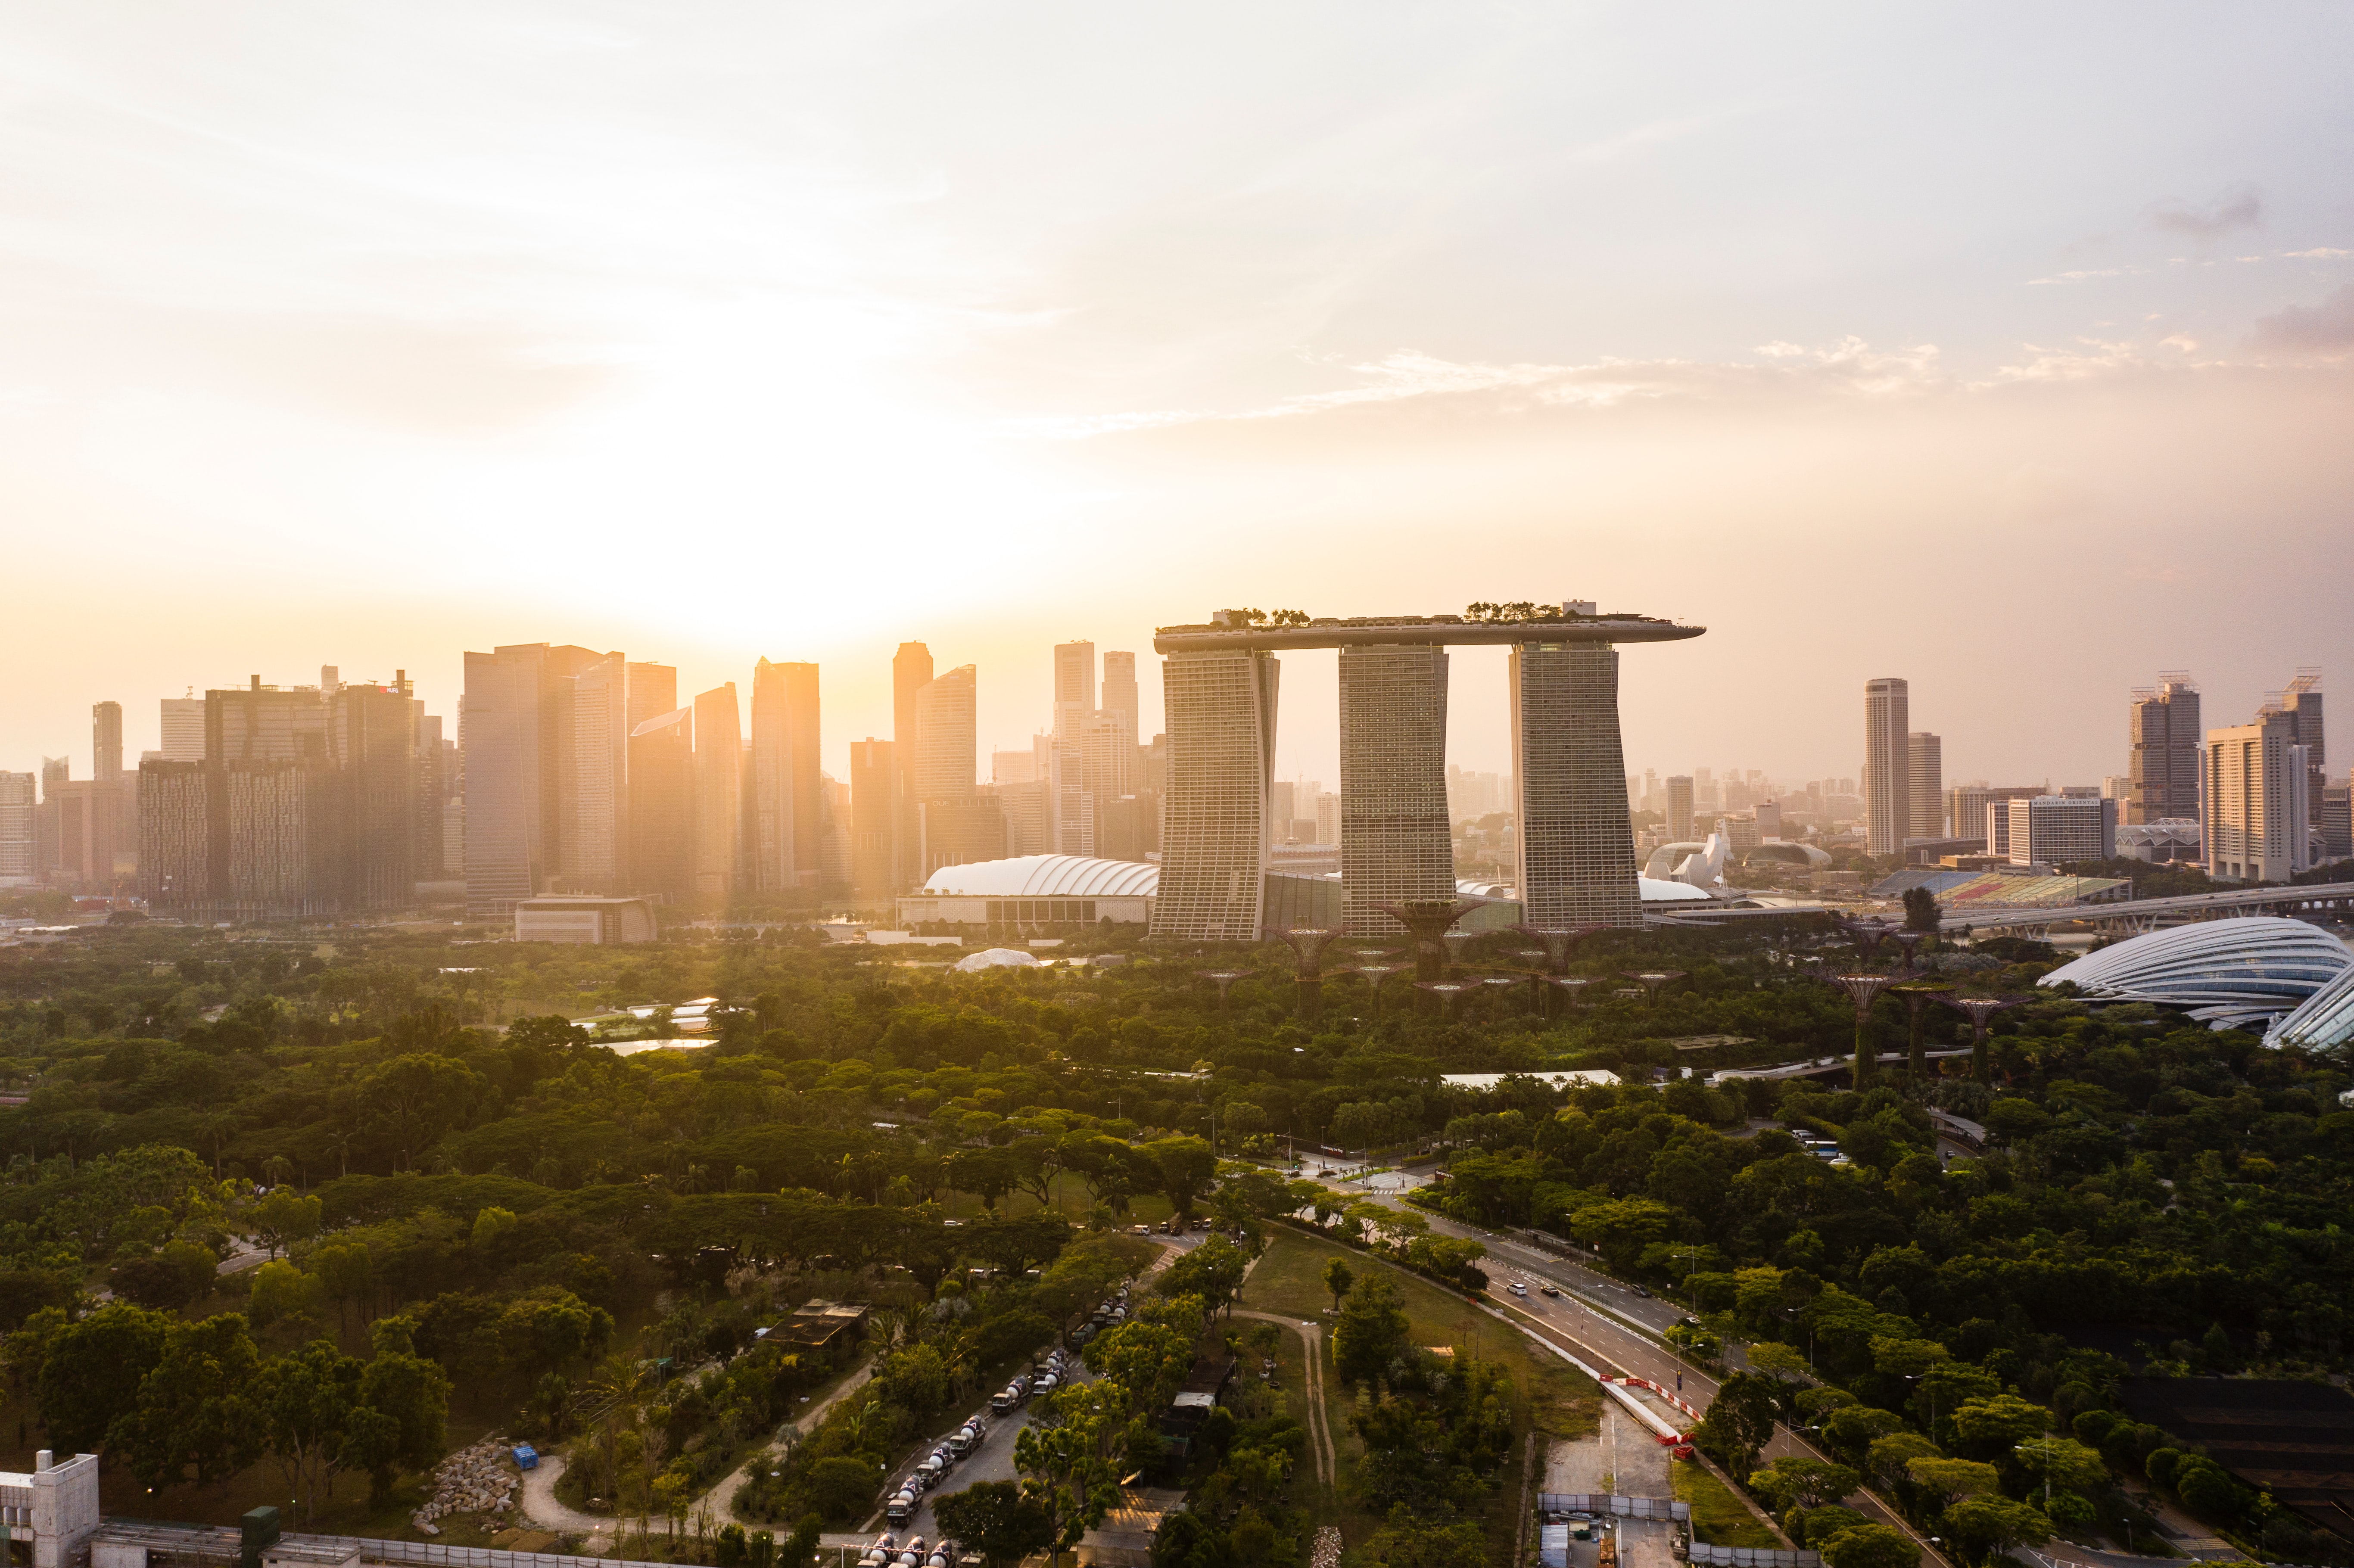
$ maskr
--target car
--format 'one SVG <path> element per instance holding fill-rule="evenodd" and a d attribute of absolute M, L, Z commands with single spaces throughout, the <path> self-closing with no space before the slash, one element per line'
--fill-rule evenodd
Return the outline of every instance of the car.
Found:
<path fill-rule="evenodd" d="M 1639 1283 L 1631 1287 L 1632 1290 L 1638 1297 L 1648 1299 L 1652 1298 L 1652 1293 L 1646 1287 Z"/>
<path fill-rule="evenodd" d="M 1508 1284 L 1506 1289 L 1517 1297 L 1525 1298 L 1528 1294 L 1527 1287 L 1516 1281 Z"/>
<path fill-rule="evenodd" d="M 1547 1298 L 1560 1298 L 1564 1293 L 1556 1287 L 1550 1284 L 1540 1285 L 1540 1292 Z"/>

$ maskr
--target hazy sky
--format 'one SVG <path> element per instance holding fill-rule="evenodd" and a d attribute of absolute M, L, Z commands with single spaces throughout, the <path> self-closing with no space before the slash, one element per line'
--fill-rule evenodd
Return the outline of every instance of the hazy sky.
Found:
<path fill-rule="evenodd" d="M 1857 770 L 1864 679 L 1909 676 L 1914 725 L 1944 733 L 1947 776 L 2084 782 L 2122 769 L 2126 689 L 2185 667 L 2226 723 L 2310 663 L 2354 700 L 2354 13 L 2343 6 L 920 5 L 134 5 L 92 0 L 0 16 L 0 512 L 10 650 L 0 694 L 0 768 L 68 751 L 87 776 L 90 703 L 123 701 L 132 751 L 156 744 L 156 698 L 192 685 L 411 673 L 435 711 L 453 714 L 464 648 L 549 639 L 677 663 L 684 692 L 747 676 L 756 656 L 822 662 L 829 766 L 889 722 L 888 657 L 902 638 L 981 668 L 983 743 L 1014 744 L 1046 718 L 1050 642 L 1149 650 L 1150 628 L 1234 603 L 1351 614 L 1569 596 L 1707 624 L 1703 640 L 1627 652 L 1623 694 L 1630 768 L 1756 767 L 1796 778 Z M 1285 660 L 1282 771 L 1334 779 L 1331 655 Z M 1454 660 L 1456 759 L 1504 762 L 1501 655 L 1464 650 Z"/>

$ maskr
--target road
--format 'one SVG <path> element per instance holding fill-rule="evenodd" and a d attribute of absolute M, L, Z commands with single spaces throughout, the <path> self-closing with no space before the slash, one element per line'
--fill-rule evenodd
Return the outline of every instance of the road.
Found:
<path fill-rule="evenodd" d="M 1590 1306 L 1571 1299 L 1552 1300 L 1534 1295 L 1524 1302 L 1510 1295 L 1500 1280 L 1487 1292 L 1491 1309 L 1532 1337 L 1603 1372 L 1644 1377 L 1678 1391 L 1686 1401 L 1704 1413 L 1718 1389 L 1714 1379 L 1681 1362 L 1666 1349 Z M 1944 1559 L 1895 1511 L 1868 1491 L 1842 1499 L 1847 1507 L 1901 1531 L 1921 1546 L 1927 1561 L 1943 1564 Z M 1761 1457 L 1829 1457 L 1783 1427 L 1777 1427 Z"/>
<path fill-rule="evenodd" d="M 1434 1234 L 1479 1240 L 1500 1268 L 1490 1268 L 1490 1308 L 1531 1336 L 1604 1372 L 1644 1377 L 1673 1389 L 1703 1413 L 1716 1393 L 1716 1382 L 1679 1359 L 1657 1339 L 1683 1314 L 1680 1305 L 1647 1297 L 1572 1259 L 1556 1256 L 1512 1239 L 1417 1208 Z M 1846 1505 L 1905 1534 L 1921 1546 L 1929 1563 L 1943 1564 L 1946 1561 L 1907 1521 L 1876 1497 L 1865 1491 L 1844 1499 Z M 1761 1457 L 1829 1457 L 1782 1427 L 1778 1427 Z M 1742 1371 L 1747 1364 L 1739 1346 L 1726 1347 L 1726 1364 Z M 1517 1276 L 1532 1291 L 1525 1300 L 1511 1295 L 1506 1286 Z M 1548 1281 L 1570 1294 L 1548 1299 L 1537 1288 Z M 1397 1209 L 1406 1206 L 1382 1194 L 1360 1194 L 1351 1192 Z"/>
<path fill-rule="evenodd" d="M 981 1446 L 954 1466 L 932 1492 L 922 1494 L 908 1524 L 896 1531 L 902 1543 L 918 1534 L 934 1542 L 940 1535 L 933 1510 L 934 1499 L 986 1481 L 1019 1479 L 1013 1457 L 1017 1436 L 1029 1419 L 1027 1404 L 1020 1410 L 991 1417 Z M 896 1467 L 880 1494 L 886 1499 L 899 1489 L 915 1467 L 960 1421 L 920 1442 Z M 1180 1237 L 1152 1237 L 1162 1251 L 1139 1279 L 1148 1279 L 1206 1237 L 1204 1233 L 1190 1233 Z M 861 1531 L 823 1534 L 821 1542 L 826 1550 L 869 1545 L 885 1528 L 877 1515 Z M 1075 1351 L 1068 1355 L 1069 1382 L 1084 1383 L 1093 1381 Z"/>

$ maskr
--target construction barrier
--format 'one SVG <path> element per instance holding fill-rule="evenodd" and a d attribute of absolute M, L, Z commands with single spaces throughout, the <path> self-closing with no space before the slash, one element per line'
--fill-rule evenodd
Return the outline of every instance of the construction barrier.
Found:
<path fill-rule="evenodd" d="M 1693 1542 L 1689 1549 L 1688 1563 L 1719 1568 L 1820 1568 L 1820 1553 L 1811 1551 L 1723 1547 Z"/>
<path fill-rule="evenodd" d="M 1647 1520 L 1686 1521 L 1690 1517 L 1690 1504 L 1668 1499 L 1640 1498 L 1604 1494 L 1566 1494 L 1540 1492 L 1538 1501 L 1539 1512 L 1549 1515 L 1581 1513 Z"/>

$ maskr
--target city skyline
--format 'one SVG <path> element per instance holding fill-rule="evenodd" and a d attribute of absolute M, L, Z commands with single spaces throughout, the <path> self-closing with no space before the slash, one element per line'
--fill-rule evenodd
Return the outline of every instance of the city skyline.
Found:
<path fill-rule="evenodd" d="M 2154 684 L 2154 665 L 2119 670 L 2115 687 L 2066 694 L 2066 711 L 2085 713 L 2088 728 L 2020 726 L 2015 705 L 1998 715 L 1984 731 L 1955 721 L 1978 705 L 1967 691 L 1914 701 L 1914 724 L 1938 734 L 1948 782 L 2033 779 L 2058 786 L 2094 784 L 2128 772 L 2132 744 L 2118 706 L 2134 690 Z M 1868 657 L 1857 663 L 1857 679 L 1834 694 L 1838 713 L 1796 715 L 1826 737 L 1812 759 L 1779 760 L 1788 745 L 1691 736 L 1668 719 L 1678 699 L 1662 693 L 1659 666 L 1726 635 L 1718 626 L 1710 638 L 1663 651 L 1625 672 L 1620 700 L 1630 771 L 1686 774 L 1727 765 L 1758 768 L 1776 783 L 1857 776 L 1862 752 L 1855 724 L 1855 690 L 1881 662 Z M 37 771 L 43 758 L 65 757 L 77 780 L 91 778 L 91 707 L 107 700 L 120 703 L 123 766 L 133 771 L 143 750 L 176 757 L 162 732 L 164 703 L 183 704 L 182 692 L 243 686 L 254 676 L 282 690 L 318 683 L 321 666 L 298 652 L 246 661 L 247 672 L 230 679 L 167 681 L 154 697 L 111 690 L 80 697 L 67 734 L 37 737 L 0 754 L 0 771 Z M 972 643 L 931 637 L 980 671 L 976 714 L 977 782 L 989 783 L 991 752 L 1029 751 L 1033 736 L 1052 732 L 1054 645 L 1007 639 L 1008 662 L 1035 677 L 1026 683 L 970 656 Z M 1448 667 L 1447 758 L 1453 765 L 1507 775 L 1511 772 L 1504 650 L 1458 648 Z M 901 641 L 878 638 L 864 645 L 868 664 L 832 665 L 819 658 L 824 708 L 820 766 L 835 779 L 847 779 L 854 742 L 890 736 L 895 722 L 890 652 Z M 1339 779 L 1337 656 L 1327 649 L 1284 653 L 1299 686 L 1287 699 L 1275 778 Z M 2245 652 L 2211 667 L 2245 671 L 2229 686 L 2187 659 L 2165 663 L 2168 675 L 2188 673 L 2203 701 L 2209 728 L 2227 715 L 2248 715 L 2285 691 L 2313 661 L 2272 661 Z M 749 734 L 749 677 L 758 652 L 737 667 L 663 658 L 683 694 L 737 684 L 740 726 Z M 1161 672 L 1149 627 L 1132 641 L 1141 740 L 1161 728 Z M 454 731 L 462 678 L 440 687 L 402 664 L 416 696 Z M 1120 639 L 1086 638 L 1106 652 L 1127 651 Z M 0 708 L 23 696 L 17 685 L 0 692 Z M 2347 763 L 2332 759 L 2332 778 L 2345 778 Z M 545 633 L 552 643 L 570 634 L 559 626 Z M 347 660 L 353 681 L 372 678 Z M 1834 731 L 1850 736 L 1842 757 Z"/>
<path fill-rule="evenodd" d="M 2354 668 L 2344 496 L 2353 492 L 2354 211 L 2340 181 L 2354 128 L 2337 74 L 2354 17 L 2314 5 L 2272 8 L 2187 47 L 2188 15 L 2093 5 L 2019 26 L 1922 13 L 1794 28 L 1730 7 L 1692 28 L 1668 16 L 1199 11 L 1179 30 L 1148 16 L 865 8 L 854 19 L 726 8 L 660 30 L 620 8 L 496 4 L 405 8 L 397 30 L 346 14 L 261 18 L 230 35 L 176 16 L 126 31 L 89 7 L 14 14 L 0 28 L 16 135 L 0 151 L 0 247 L 13 352 L 0 373 L 0 507 L 24 582 L 86 582 L 94 540 L 108 562 L 95 592 L 27 594 L 11 623 L 44 657 L 0 693 L 0 759 L 21 770 L 80 740 L 95 701 L 124 704 L 127 755 L 156 746 L 152 699 L 335 660 L 359 678 L 405 668 L 434 711 L 451 711 L 463 650 L 539 640 L 652 652 L 701 692 L 769 657 L 830 670 L 825 766 L 840 776 L 853 739 L 887 734 L 889 650 L 919 638 L 980 667 L 982 745 L 1019 745 L 1047 712 L 1050 641 L 1141 650 L 1152 625 L 1227 603 L 1426 612 L 1536 592 L 1673 608 L 1715 634 L 1629 672 L 1622 694 L 1629 765 L 1687 771 L 1692 743 L 1789 777 L 1853 772 L 1852 689 L 1898 669 L 1956 777 L 2114 774 L 2115 691 L 2189 667 L 2218 712 L 2249 713 L 2286 668 Z M 1451 664 L 1449 754 L 1496 769 L 1510 753 L 1502 655 L 1467 651 Z M 1327 671 L 1310 671 L 1278 768 L 1334 778 L 1339 721 Z M 1992 567 L 2059 547 L 2056 575 L 2029 592 Z M 864 581 L 879 547 L 894 565 L 889 596 L 822 590 Z M 774 583 L 808 584 L 781 630 Z"/>

